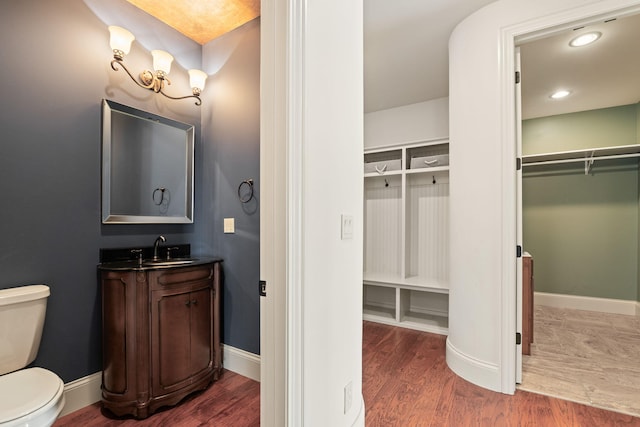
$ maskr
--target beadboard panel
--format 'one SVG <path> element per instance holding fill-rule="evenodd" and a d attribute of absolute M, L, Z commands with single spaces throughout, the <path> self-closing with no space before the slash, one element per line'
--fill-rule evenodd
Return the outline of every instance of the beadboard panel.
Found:
<path fill-rule="evenodd" d="M 449 183 L 446 175 L 422 175 L 408 177 L 407 186 L 407 216 L 408 232 L 406 237 L 407 241 L 407 277 L 417 277 L 419 281 L 426 283 L 432 283 L 447 284 L 449 279 Z"/>
<path fill-rule="evenodd" d="M 365 180 L 365 189 L 364 194 L 365 200 L 364 267 L 365 275 L 369 274 L 400 277 L 402 273 L 402 192 L 399 176 L 387 178 L 388 187 L 383 179 L 377 178 Z"/>

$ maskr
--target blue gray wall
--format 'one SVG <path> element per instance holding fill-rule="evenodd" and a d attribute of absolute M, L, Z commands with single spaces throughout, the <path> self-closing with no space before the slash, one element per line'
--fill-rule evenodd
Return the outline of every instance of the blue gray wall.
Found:
<path fill-rule="evenodd" d="M 111 71 L 107 26 L 80 0 L 60 0 L 53 2 L 30 0 L 3 1 L 3 11 L 0 15 L 0 50 L 3 68 L 0 90 L 3 101 L 0 107 L 0 288 L 36 283 L 49 284 L 51 290 L 43 338 L 36 364 L 55 371 L 67 382 L 101 370 L 101 305 L 96 268 L 100 248 L 151 245 L 158 234 L 166 235 L 168 243 L 191 243 L 193 252 L 202 255 L 219 255 L 225 257 L 226 289 L 233 289 L 224 304 L 225 319 L 224 340 L 247 351 L 258 352 L 258 297 L 249 294 L 258 278 L 258 213 L 242 216 L 239 212 L 223 210 L 235 204 L 236 171 L 258 179 L 258 131 L 237 147 L 229 142 L 223 150 L 217 145 L 224 143 L 207 133 L 216 129 L 211 123 L 226 119 L 226 105 L 196 107 L 191 101 L 171 101 L 135 86 L 124 73 Z M 195 223 L 184 225 L 102 225 L 100 219 L 100 101 L 104 98 L 196 125 L 196 166 Z M 253 99 L 257 99 L 257 40 L 236 46 L 235 53 L 247 49 L 254 72 L 241 74 L 246 82 L 235 81 L 228 90 L 255 88 Z M 245 116 L 234 109 L 234 121 L 226 125 L 228 134 L 245 134 L 248 129 L 258 129 L 256 106 Z M 219 233 L 222 215 L 235 215 L 248 237 L 237 248 L 240 232 L 225 241 Z M 135 72 L 152 64 L 147 50 L 135 42 L 126 61 Z M 189 92 L 186 70 L 174 62 L 169 93 Z M 170 34 L 186 52 L 202 48 L 165 26 L 155 26 L 153 32 Z M 215 93 L 206 91 L 205 103 L 215 101 Z M 207 89 L 215 88 L 216 76 L 211 76 Z M 247 262 L 234 261 L 235 253 L 240 253 Z M 117 7 L 127 2 L 115 0 L 108 7 Z M 244 316 L 232 317 L 236 311 L 243 311 Z"/>
<path fill-rule="evenodd" d="M 223 341 L 227 344 L 259 355 L 259 296 L 258 292 L 259 272 L 259 156 L 259 130 L 260 20 L 256 19 L 229 33 L 224 35 L 205 45 L 203 51 L 203 67 L 211 76 L 208 82 L 202 112 L 202 127 L 208 141 L 204 159 L 206 165 L 204 181 L 213 184 L 201 198 L 206 205 L 204 209 L 209 214 L 202 224 L 204 241 L 214 246 L 206 248 L 206 252 L 214 253 L 224 258 L 225 272 Z M 238 187 L 245 180 L 254 180 L 254 198 L 246 203 L 239 201 Z M 223 234 L 223 218 L 235 218 L 235 234 Z M 246 184 L 241 191 L 242 196 L 247 189 Z"/>

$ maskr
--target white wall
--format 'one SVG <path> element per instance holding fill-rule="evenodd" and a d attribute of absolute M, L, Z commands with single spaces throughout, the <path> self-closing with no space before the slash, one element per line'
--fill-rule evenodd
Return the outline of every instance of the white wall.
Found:
<path fill-rule="evenodd" d="M 303 345 L 304 407 L 304 426 L 351 426 L 362 413 L 362 338 L 363 188 L 362 165 L 363 139 L 363 99 L 362 2 L 311 0 L 307 15 L 304 46 L 305 92 L 302 191 L 302 311 L 304 330 Z M 341 240 L 341 213 L 353 216 L 353 239 Z M 349 382 L 352 389 L 352 406 L 345 414 L 343 408 L 343 389 Z M 331 32 L 326 30 L 330 21 Z"/>
<path fill-rule="evenodd" d="M 262 7 L 261 180 L 262 184 L 261 223 L 261 278 L 268 281 L 267 297 L 262 299 L 263 320 L 275 329 L 275 339 L 260 348 L 265 370 L 261 410 L 261 426 L 364 426 L 364 403 L 362 397 L 362 247 L 363 197 L 362 156 L 363 148 L 363 44 L 362 1 L 348 2 L 337 0 L 263 0 Z M 341 239 L 341 214 L 352 215 L 353 238 Z M 352 402 L 350 409 L 344 409 L 344 388 L 350 382 Z M 286 375 L 286 390 L 279 379 Z"/>
<path fill-rule="evenodd" d="M 364 114 L 364 145 L 366 149 L 413 142 L 447 138 L 449 134 L 449 109 L 448 97 L 418 103 Z"/>
<path fill-rule="evenodd" d="M 513 37 L 603 14 L 608 11 L 640 4 L 637 0 L 592 1 L 588 0 L 502 0 L 491 4 L 471 15 L 454 30 L 450 40 L 450 150 L 451 268 L 449 335 L 447 343 L 447 362 L 454 371 L 469 381 L 493 390 L 511 393 L 515 390 L 515 281 L 516 276 L 515 239 L 516 211 L 514 118 L 513 53 Z"/>

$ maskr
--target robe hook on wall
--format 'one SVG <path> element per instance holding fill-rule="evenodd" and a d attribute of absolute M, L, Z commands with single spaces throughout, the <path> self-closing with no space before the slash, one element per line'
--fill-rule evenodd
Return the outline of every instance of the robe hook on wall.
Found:
<path fill-rule="evenodd" d="M 155 205 L 162 205 L 165 199 L 165 194 L 166 188 L 164 187 L 159 187 L 154 190 L 152 194 L 152 198 L 154 202 Z M 159 192 L 159 196 L 157 198 L 157 196 L 158 191 Z"/>
<path fill-rule="evenodd" d="M 239 186 L 237 191 L 239 199 L 240 199 L 241 203 L 248 203 L 254 196 L 254 183 L 253 179 L 249 179 L 241 182 Z M 242 190 L 244 186 L 248 187 L 244 195 L 242 194 Z"/>

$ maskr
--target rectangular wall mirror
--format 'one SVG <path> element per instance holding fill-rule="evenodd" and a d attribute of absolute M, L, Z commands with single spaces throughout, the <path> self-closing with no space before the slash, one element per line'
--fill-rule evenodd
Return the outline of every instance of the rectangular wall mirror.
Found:
<path fill-rule="evenodd" d="M 102 223 L 193 223 L 193 196 L 194 126 L 169 119 L 108 100 L 103 100 L 102 107 Z"/>

